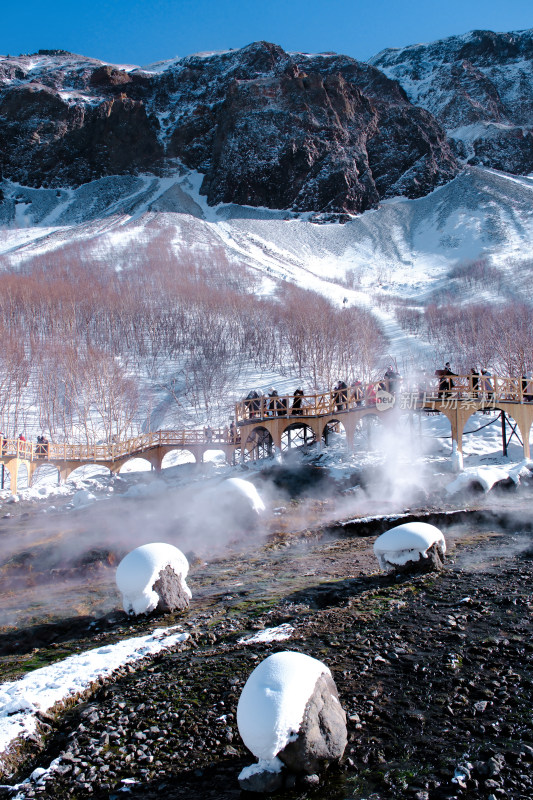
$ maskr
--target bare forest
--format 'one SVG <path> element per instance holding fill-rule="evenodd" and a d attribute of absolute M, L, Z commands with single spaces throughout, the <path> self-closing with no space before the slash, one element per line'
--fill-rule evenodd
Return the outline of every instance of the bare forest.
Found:
<path fill-rule="evenodd" d="M 179 427 L 180 407 L 186 404 L 202 419 L 227 418 L 244 367 L 258 372 L 270 370 L 292 377 L 313 388 L 328 387 L 340 374 L 346 379 L 369 379 L 387 343 L 373 316 L 365 309 L 336 307 L 321 295 L 284 283 L 268 296 L 259 292 L 262 276 L 250 268 L 228 260 L 222 249 L 197 252 L 176 248 L 167 229 L 161 229 L 143 243 L 136 243 L 133 254 L 115 256 L 92 243 L 70 243 L 45 254 L 36 254 L 15 265 L 5 259 L 0 265 L 0 328 L 3 346 L 0 351 L 0 418 L 5 434 L 14 435 L 27 426 L 38 427 L 55 439 L 88 443 L 131 435 L 150 426 L 150 408 L 163 395 L 174 409 L 175 427 Z"/>

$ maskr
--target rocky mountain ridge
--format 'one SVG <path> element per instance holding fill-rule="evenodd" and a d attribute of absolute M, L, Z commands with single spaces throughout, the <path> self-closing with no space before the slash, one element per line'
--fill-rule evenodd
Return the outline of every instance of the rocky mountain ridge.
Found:
<path fill-rule="evenodd" d="M 453 118 L 455 127 L 450 133 L 450 112 L 412 92 L 414 64 L 425 60 L 420 47 L 435 48 L 444 66 L 452 62 L 461 41 L 472 50 L 471 60 L 490 62 L 492 54 L 461 36 L 437 44 L 384 52 L 368 65 L 343 55 L 287 53 L 276 45 L 261 41 L 235 51 L 190 56 L 143 68 L 111 65 L 60 51 L 40 51 L 38 55 L 0 58 L 0 160 L 3 178 L 26 186 L 56 188 L 74 187 L 110 175 L 163 174 L 168 164 L 178 161 L 204 175 L 201 191 L 210 205 L 226 203 L 317 213 L 328 220 L 374 208 L 384 199 L 400 195 L 412 198 L 424 196 L 459 173 L 461 159 L 483 164 L 512 172 L 530 172 L 531 130 L 524 122 L 531 119 L 531 98 L 520 101 L 522 73 L 515 70 L 516 86 L 509 77 L 508 95 L 517 95 L 511 112 L 495 106 L 485 109 L 484 125 L 498 129 L 499 136 L 489 135 L 469 153 L 471 130 L 463 143 L 455 123 L 465 124 L 466 113 Z M 499 54 L 507 35 L 510 57 L 527 61 L 532 33 L 527 34 L 492 34 Z M 442 96 L 455 91 L 455 85 L 443 78 Z M 485 85 L 475 74 L 470 81 L 479 94 Z M 448 67 L 430 70 L 439 78 Z M 475 106 L 473 89 L 467 99 Z"/>
<path fill-rule="evenodd" d="M 527 174 L 533 171 L 533 30 L 505 33 L 477 30 L 465 35 L 395 50 L 384 50 L 369 62 L 379 68 L 390 78 L 398 81 L 413 104 L 430 112 L 445 128 L 457 156 L 471 165 L 486 166 L 516 174 Z"/>

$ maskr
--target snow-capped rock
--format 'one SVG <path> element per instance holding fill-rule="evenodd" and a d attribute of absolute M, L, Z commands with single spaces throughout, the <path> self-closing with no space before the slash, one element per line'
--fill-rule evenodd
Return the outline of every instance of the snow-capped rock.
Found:
<path fill-rule="evenodd" d="M 266 786 L 271 786 L 273 774 L 280 772 L 280 761 L 293 773 L 311 774 L 323 764 L 341 758 L 346 744 L 345 714 L 340 704 L 337 691 L 329 669 L 321 662 L 302 653 L 287 651 L 270 655 L 251 673 L 243 689 L 237 708 L 237 721 L 240 734 L 245 744 L 259 760 L 259 764 L 243 770 L 239 778 L 242 787 L 262 791 L 271 790 L 261 787 L 261 772 L 265 773 Z"/>
<path fill-rule="evenodd" d="M 374 552 L 382 570 L 388 570 L 404 566 L 411 563 L 417 564 L 426 560 L 435 553 L 441 560 L 446 551 L 446 545 L 444 537 L 440 530 L 431 524 L 420 522 L 410 522 L 392 528 L 379 536 L 374 544 Z"/>
<path fill-rule="evenodd" d="M 186 607 L 192 595 L 185 581 L 189 567 L 187 559 L 179 549 L 166 543 L 150 543 L 136 548 L 124 557 L 117 567 L 116 578 L 117 586 L 123 597 L 123 606 L 126 613 L 138 615 L 150 613 L 159 606 L 163 611 Z"/>

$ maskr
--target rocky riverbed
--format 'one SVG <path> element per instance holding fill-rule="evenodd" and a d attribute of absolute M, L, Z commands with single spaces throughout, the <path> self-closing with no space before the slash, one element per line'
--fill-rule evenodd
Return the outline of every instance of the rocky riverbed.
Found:
<path fill-rule="evenodd" d="M 531 692 L 533 540 L 531 527 L 508 515 L 458 517 L 444 530 L 450 550 L 442 573 L 412 578 L 379 575 L 371 548 L 379 529 L 364 537 L 349 529 L 316 528 L 293 533 L 281 524 L 254 550 L 235 545 L 225 557 L 193 563 L 189 579 L 194 598 L 188 612 L 133 622 L 119 612 L 104 615 L 88 629 L 86 620 L 74 617 L 20 631 L 6 631 L 0 639 L 3 672 L 11 676 L 69 653 L 146 632 L 160 625 L 181 625 L 191 636 L 178 647 L 136 667 L 126 667 L 110 682 L 96 687 L 87 699 L 41 719 L 43 739 L 28 741 L 5 781 L 12 785 L 59 758 L 46 780 L 0 791 L 0 797 L 109 798 L 243 798 L 236 779 L 241 769 L 254 760 L 241 743 L 235 720 L 238 697 L 251 670 L 268 654 L 283 649 L 298 650 L 324 661 L 331 669 L 348 717 L 348 744 L 342 766 L 283 795 L 287 798 L 452 800 L 459 797 L 530 799 L 532 795 L 533 730 Z M 285 623 L 294 630 L 286 641 L 244 644 L 241 638 Z M 100 571 L 114 570 L 102 563 Z"/>

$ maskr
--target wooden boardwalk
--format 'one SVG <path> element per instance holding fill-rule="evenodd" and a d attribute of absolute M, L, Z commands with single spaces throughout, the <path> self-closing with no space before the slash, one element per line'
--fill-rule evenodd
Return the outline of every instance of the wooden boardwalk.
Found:
<path fill-rule="evenodd" d="M 353 448 L 355 432 L 365 418 L 375 418 L 390 427 L 392 436 L 400 413 L 441 413 L 450 421 L 452 438 L 461 452 L 464 427 L 469 418 L 477 412 L 498 411 L 502 412 L 502 443 L 505 450 L 508 439 L 506 430 L 519 439 L 523 446 L 524 457 L 530 457 L 530 437 L 533 420 L 533 383 L 524 379 L 493 376 L 473 381 L 471 376 L 452 376 L 453 386 L 444 387 L 437 379 L 419 387 L 394 392 L 387 381 L 353 385 L 345 390 L 295 396 L 257 397 L 240 401 L 235 408 L 235 428 L 163 430 L 134 437 L 123 441 L 91 445 L 59 443 L 36 444 L 19 439 L 4 438 L 0 439 L 0 465 L 9 473 L 11 493 L 17 493 L 20 468 L 26 466 L 29 486 L 39 466 L 49 464 L 56 467 L 62 482 L 76 469 L 87 464 L 101 465 L 116 473 L 131 459 L 141 457 L 148 461 L 154 469 L 161 470 L 164 457 L 174 450 L 188 450 L 199 463 L 208 450 L 224 451 L 227 462 L 265 457 L 276 450 L 283 452 L 292 447 L 326 443 L 330 432 L 344 428 L 348 447 Z"/>

